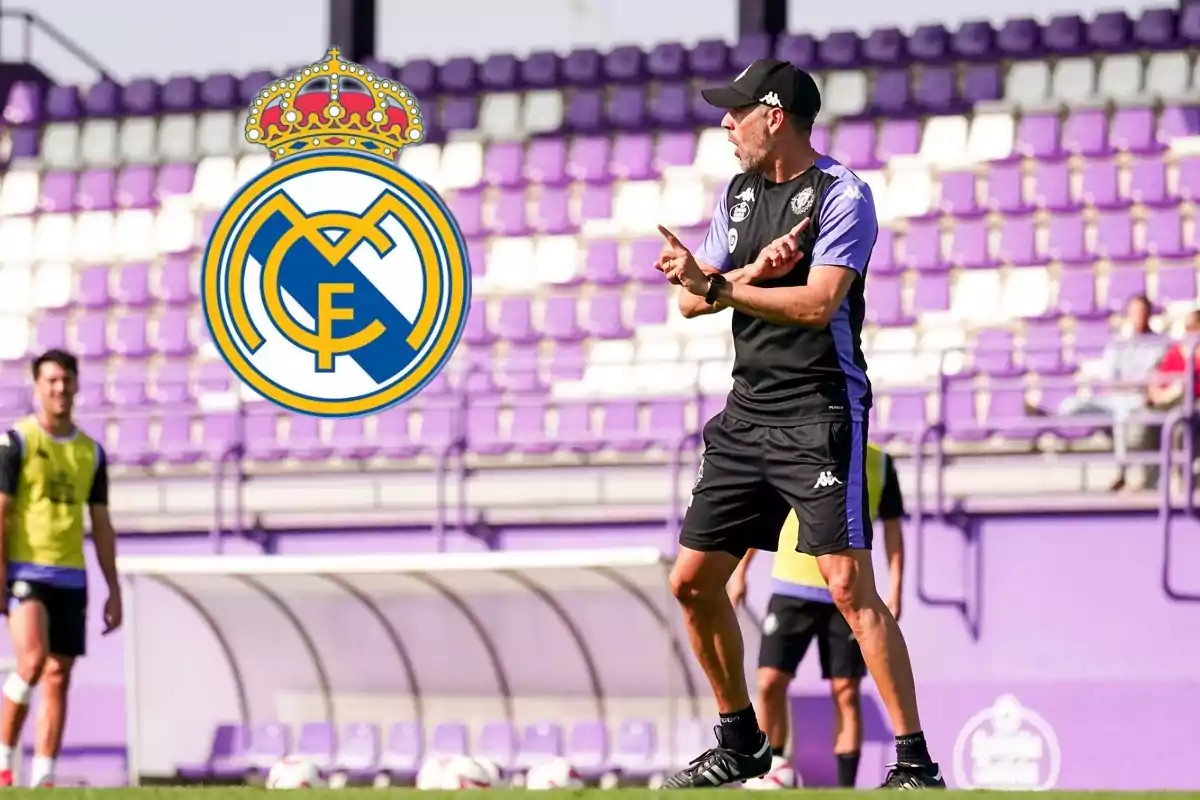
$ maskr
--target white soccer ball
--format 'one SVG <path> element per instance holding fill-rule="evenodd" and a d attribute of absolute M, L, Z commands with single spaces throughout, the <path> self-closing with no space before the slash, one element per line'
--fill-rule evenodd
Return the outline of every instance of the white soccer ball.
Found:
<path fill-rule="evenodd" d="M 798 788 L 797 774 L 792 766 L 783 757 L 775 756 L 770 770 L 766 775 L 745 782 L 745 788 L 749 790 L 768 791 Z"/>
<path fill-rule="evenodd" d="M 494 782 L 493 777 L 486 766 L 476 759 L 466 756 L 454 756 L 442 767 L 442 778 L 441 789 L 446 790 L 473 789 L 484 789 L 491 788 Z"/>
<path fill-rule="evenodd" d="M 269 770 L 266 781 L 266 789 L 293 789 L 314 788 L 322 785 L 320 772 L 314 761 L 301 756 L 289 755 L 274 764 Z"/>
<path fill-rule="evenodd" d="M 429 790 L 434 791 L 442 789 L 444 778 L 444 772 L 450 761 L 450 756 L 430 756 L 423 761 L 416 776 L 416 788 L 420 790 Z"/>
<path fill-rule="evenodd" d="M 566 758 L 559 757 L 533 767 L 528 772 L 526 778 L 526 788 L 532 790 L 571 789 L 583 788 L 584 782 Z"/>

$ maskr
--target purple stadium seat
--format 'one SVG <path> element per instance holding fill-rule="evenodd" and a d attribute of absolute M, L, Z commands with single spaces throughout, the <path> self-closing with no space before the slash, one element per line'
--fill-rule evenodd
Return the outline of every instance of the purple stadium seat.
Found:
<path fill-rule="evenodd" d="M 504 236 L 523 236 L 530 232 L 529 226 L 526 220 L 526 206 L 523 188 L 501 189 L 496 197 L 492 211 L 493 220 L 488 232 Z"/>
<path fill-rule="evenodd" d="M 483 195 L 481 190 L 459 190 L 449 198 L 449 205 L 458 225 L 464 236 L 469 237 L 482 236 L 485 232 L 483 221 Z"/>
<path fill-rule="evenodd" d="M 1108 128 L 1105 112 L 1100 110 L 1084 110 L 1074 112 L 1069 116 L 1063 129 L 1062 140 L 1062 148 L 1066 153 L 1090 157 L 1107 155 L 1110 151 L 1108 140 Z"/>
<path fill-rule="evenodd" d="M 294 753 L 309 759 L 320 769 L 325 770 L 332 764 L 336 738 L 334 730 L 328 723 L 320 722 L 312 722 L 303 724 L 299 731 Z"/>
<path fill-rule="evenodd" d="M 731 65 L 729 49 L 725 42 L 717 39 L 706 39 L 698 42 L 689 54 L 689 68 L 694 76 L 708 80 L 726 79 L 732 77 L 734 73 L 741 70 L 746 64 L 739 64 Z"/>
<path fill-rule="evenodd" d="M 610 126 L 620 130 L 639 130 L 646 124 L 646 89 L 642 86 L 619 86 L 612 91 L 604 110 L 604 116 Z M 593 130 L 590 126 L 579 130 Z M 570 117 L 570 106 L 568 106 L 568 117 Z"/>
<path fill-rule="evenodd" d="M 997 255 L 1001 261 L 1014 265 L 1034 265 L 1042 262 L 1035 251 L 1035 234 L 1034 219 L 1032 215 L 1008 216 L 1002 221 L 1000 242 Z"/>
<path fill-rule="evenodd" d="M 644 452 L 649 445 L 649 439 L 639 423 L 639 407 L 636 401 L 627 400 L 610 401 L 605 404 L 602 427 L 602 437 L 609 448 L 622 453 L 631 453 Z"/>
<path fill-rule="evenodd" d="M 803 69 L 812 69 L 818 65 L 818 48 L 816 40 L 810 34 L 785 34 L 777 41 L 775 51 L 775 58 L 790 62 Z"/>
<path fill-rule="evenodd" d="M 663 83 L 658 86 L 656 95 L 648 110 L 648 114 L 654 128 L 672 130 L 692 127 L 694 121 L 691 102 L 691 86 L 686 83 Z"/>
<path fill-rule="evenodd" d="M 60 213 L 75 210 L 76 206 L 76 174 L 69 172 L 50 172 L 43 176 L 41 186 L 41 195 L 39 203 L 39 210 L 46 212 L 55 212 Z"/>
<path fill-rule="evenodd" d="M 1106 312 L 1103 316 L 1087 320 L 1077 319 L 1075 328 L 1072 348 L 1076 359 L 1099 357 L 1112 338 L 1112 333 Z"/>
<path fill-rule="evenodd" d="M 1083 168 L 1081 199 L 1085 204 L 1102 209 L 1109 209 L 1125 205 L 1118 196 L 1119 177 L 1116 163 L 1112 158 L 1088 161 Z"/>
<path fill-rule="evenodd" d="M 483 170 L 484 181 L 490 185 L 504 187 L 516 187 L 524 184 L 523 170 L 524 154 L 524 144 L 519 142 L 496 142 L 489 145 L 484 159 Z"/>
<path fill-rule="evenodd" d="M 289 753 L 291 749 L 291 732 L 286 725 L 279 723 L 266 723 L 252 728 L 250 732 L 250 743 L 246 753 L 249 766 L 264 769 L 268 769 L 277 761 Z"/>
<path fill-rule="evenodd" d="M 399 778 L 409 780 L 417 774 L 424 753 L 422 732 L 417 724 L 412 722 L 394 723 L 389 730 L 379 760 L 379 768 Z M 466 753 L 466 730 L 464 726 L 443 723 L 434 730 L 429 749 L 430 755 L 461 755 Z"/>
<path fill-rule="evenodd" d="M 109 279 L 110 269 L 106 266 L 93 266 L 85 269 L 79 274 L 75 300 L 78 306 L 89 309 L 106 308 L 110 305 Z"/>
<path fill-rule="evenodd" d="M 1142 269 L 1134 269 L 1127 268 L 1112 270 L 1109 275 L 1108 288 L 1105 306 L 1111 311 L 1119 312 L 1126 308 L 1130 300 L 1136 296 L 1144 296 L 1146 292 L 1146 275 Z"/>
<path fill-rule="evenodd" d="M 941 273 L 921 273 L 917 275 L 913 293 L 913 311 L 918 313 L 944 311 L 949 309 L 950 280 L 948 272 Z"/>
<path fill-rule="evenodd" d="M 215 777 L 239 777 L 244 774 L 248 765 L 246 755 L 249 742 L 249 735 L 244 725 L 222 724 L 215 728 L 208 758 L 203 764 L 178 768 L 178 773 L 181 778 L 190 781 L 198 781 Z"/>
<path fill-rule="evenodd" d="M 154 339 L 154 346 L 157 351 L 167 356 L 182 356 L 191 355 L 195 349 L 189 335 L 188 325 L 189 315 L 187 308 L 171 308 L 166 310 L 158 317 Z M 144 322 L 142 328 L 143 332 L 145 328 Z"/>
<path fill-rule="evenodd" d="M 75 328 L 73 345 L 80 357 L 99 359 L 107 357 L 110 351 L 106 339 L 107 317 L 103 312 L 88 312 L 79 318 Z M 143 345 L 141 349 L 145 352 L 143 336 Z"/>
<path fill-rule="evenodd" d="M 561 70 L 563 82 L 576 87 L 591 87 L 599 85 L 602 81 L 602 57 L 597 50 L 590 48 L 580 48 L 571 51 L 563 61 Z"/>
<path fill-rule="evenodd" d="M 914 155 L 919 151 L 920 141 L 920 126 L 918 121 L 914 119 L 887 119 L 882 122 L 877 141 L 877 150 L 876 155 L 878 160 L 885 161 L 895 156 L 907 156 Z"/>
<path fill-rule="evenodd" d="M 153 208 L 156 204 L 155 191 L 156 176 L 153 167 L 145 165 L 132 165 L 122 170 L 116 181 L 115 194 L 115 202 L 120 208 L 141 209 Z M 173 192 L 177 194 L 188 194 L 191 189 L 191 180 L 182 191 Z"/>
<path fill-rule="evenodd" d="M 577 307 L 576 298 L 569 296 L 554 296 L 547 298 L 545 303 L 541 329 L 542 336 L 559 341 L 580 341 L 583 337 L 583 332 L 579 327 L 577 320 Z"/>
<path fill-rule="evenodd" d="M 565 402 L 557 405 L 558 421 L 554 439 L 562 447 L 577 453 L 595 453 L 601 449 L 601 441 L 594 431 L 590 404 L 583 402 Z"/>
<path fill-rule="evenodd" d="M 534 88 L 547 88 L 557 86 L 560 80 L 562 63 L 561 59 L 555 52 L 539 51 L 530 54 L 520 65 L 520 81 L 527 86 Z"/>
<path fill-rule="evenodd" d="M 114 81 L 102 79 L 90 87 L 86 92 L 83 99 L 84 114 L 89 117 L 111 117 L 120 113 L 119 104 L 120 88 Z"/>
<path fill-rule="evenodd" d="M 1041 376 L 1059 376 L 1067 374 L 1071 371 L 1064 359 L 1062 336 L 1057 320 L 1031 321 L 1027 327 L 1023 349 L 1023 365 L 1025 369 Z"/>
<path fill-rule="evenodd" d="M 871 169 L 880 166 L 875 154 L 876 149 L 875 126 L 874 122 L 845 121 L 834 130 L 829 155 L 853 169 Z"/>
<path fill-rule="evenodd" d="M 588 243 L 586 259 L 586 273 L 588 281 L 595 284 L 604 286 L 619 285 L 625 282 L 626 278 L 620 271 L 618 262 L 619 244 L 613 240 L 593 240 Z"/>
<path fill-rule="evenodd" d="M 33 158 L 38 155 L 40 144 L 40 133 L 38 129 L 30 127 L 16 129 L 11 131 L 11 143 L 10 160 Z"/>
<path fill-rule="evenodd" d="M 566 156 L 566 144 L 563 139 L 536 139 L 530 143 L 526 156 L 525 169 L 525 176 L 528 181 L 545 185 L 556 186 L 566 184 L 568 180 L 565 170 Z"/>
<path fill-rule="evenodd" d="M 495 721 L 485 724 L 480 733 L 479 738 L 473 753 L 491 760 L 503 771 L 511 770 L 516 757 L 518 742 L 516 729 L 511 723 Z"/>
<path fill-rule="evenodd" d="M 498 54 L 487 57 L 478 69 L 478 80 L 481 88 L 490 91 L 509 91 L 520 88 L 519 73 L 519 62 L 515 56 L 507 54 Z"/>
<path fill-rule="evenodd" d="M 716 126 L 720 124 L 726 113 L 724 109 L 717 108 L 711 105 L 704 100 L 698 87 L 690 92 L 691 115 L 697 125 L 701 127 Z"/>
<path fill-rule="evenodd" d="M 1163 111 L 1159 118 L 1157 137 L 1159 144 L 1168 145 L 1172 139 L 1200 135 L 1200 108 L 1168 106 Z"/>
<path fill-rule="evenodd" d="M 588 300 L 586 328 L 590 335 L 602 338 L 628 338 L 632 332 L 626 327 L 622 319 L 622 296 L 618 292 L 605 292 L 594 293 Z"/>
<path fill-rule="evenodd" d="M 1079 318 L 1095 317 L 1097 313 L 1095 282 L 1095 273 L 1089 268 L 1064 269 L 1060 276 L 1057 307 L 1061 313 Z"/>
<path fill-rule="evenodd" d="M 522 732 L 520 739 L 519 751 L 516 757 L 517 765 L 526 768 L 563 755 L 563 732 L 560 724 L 549 722 L 543 722 L 526 726 Z"/>
<path fill-rule="evenodd" d="M 1042 43 L 1047 52 L 1063 55 L 1072 55 L 1081 53 L 1085 50 L 1086 44 L 1084 39 L 1085 29 L 1083 21 L 1078 15 L 1059 15 L 1051 18 L 1048 24 L 1042 30 Z"/>
<path fill-rule="evenodd" d="M 44 110 L 47 119 L 51 121 L 75 121 L 82 115 L 82 105 L 78 89 L 73 86 L 56 85 L 49 88 L 46 93 Z"/>
<path fill-rule="evenodd" d="M 535 218 L 532 222 L 533 227 L 542 233 L 553 234 L 573 232 L 576 226 L 570 217 L 571 206 L 570 204 L 571 188 L 563 187 L 543 187 L 537 205 Z"/>
<path fill-rule="evenodd" d="M 268 462 L 280 461 L 286 457 L 287 449 L 280 441 L 278 427 L 279 413 L 273 404 L 257 404 L 244 421 L 245 449 L 246 456 L 253 460 Z"/>
<path fill-rule="evenodd" d="M 685 445 L 695 443 L 695 433 L 689 430 L 686 422 L 687 412 L 686 401 L 681 398 L 667 398 L 650 401 L 648 405 L 648 433 L 652 444 L 672 451 Z"/>
<path fill-rule="evenodd" d="M 941 114 L 951 114 L 965 109 L 958 95 L 958 77 L 953 67 L 926 67 L 922 72 L 913 94 L 914 101 L 917 108 L 928 113 Z"/>
<path fill-rule="evenodd" d="M 566 759 L 585 781 L 599 777 L 608 765 L 608 742 L 607 729 L 603 722 L 594 721 L 576 723 L 571 729 L 565 750 Z"/>
<path fill-rule="evenodd" d="M 478 105 L 475 97 L 451 97 L 443 102 L 438 119 L 438 128 L 445 132 L 470 131 L 477 127 L 478 119 Z"/>
<path fill-rule="evenodd" d="M 195 463 L 200 457 L 200 451 L 192 439 L 191 418 L 183 414 L 169 414 L 162 417 L 158 448 L 163 458 L 170 463 L 178 465 Z"/>
<path fill-rule="evenodd" d="M 462 342 L 470 346 L 488 345 L 495 341 L 495 336 L 489 329 L 487 314 L 487 302 L 481 298 L 473 297 L 464 329 Z M 505 298 L 506 303 L 510 298 Z"/>
<path fill-rule="evenodd" d="M 997 163 L 990 166 L 986 183 L 986 206 L 992 210 L 1007 213 L 1018 213 L 1026 211 L 1030 208 L 1023 195 L 1023 178 L 1021 168 L 1016 163 Z"/>
<path fill-rule="evenodd" d="M 869 288 L 866 293 L 866 321 L 871 325 L 896 326 L 910 322 L 903 311 L 901 282 L 898 276 L 876 274 L 872 276 Z"/>
<path fill-rule="evenodd" d="M 109 211 L 115 208 L 116 176 L 112 170 L 98 169 L 85 171 L 80 177 L 77 189 L 78 207 L 82 210 Z"/>
<path fill-rule="evenodd" d="M 196 297 L 196 293 L 193 289 L 190 274 L 190 266 L 188 256 L 179 254 L 173 254 L 166 257 L 160 270 L 156 292 L 156 298 L 170 305 L 178 305 L 191 303 Z"/>
<path fill-rule="evenodd" d="M 1133 221 L 1127 211 L 1107 211 L 1099 214 L 1096 227 L 1097 233 L 1096 240 L 1093 250 L 1097 256 L 1104 257 L 1116 262 L 1127 261 L 1140 258 L 1134 251 L 1133 238 Z"/>
<path fill-rule="evenodd" d="M 194 78 L 185 76 L 176 76 L 171 78 L 162 86 L 161 99 L 162 106 L 165 111 L 195 111 L 198 106 L 198 84 Z M 266 84 L 270 81 L 265 81 L 259 88 Z"/>
<path fill-rule="evenodd" d="M 150 431 L 150 418 L 146 416 L 120 417 L 116 424 L 116 446 L 107 451 L 115 464 L 134 466 L 148 466 L 158 461 L 158 452 L 151 442 Z"/>
<path fill-rule="evenodd" d="M 974 371 L 994 378 L 1013 377 L 1021 373 L 1014 363 L 1014 343 L 1012 330 L 986 329 L 978 332 L 971 355 L 971 367 Z"/>
<path fill-rule="evenodd" d="M 148 305 L 151 301 L 149 286 L 149 266 L 145 264 L 133 264 L 122 267 L 117 273 L 112 293 L 112 299 L 119 304 L 134 307 L 142 307 Z"/>
<path fill-rule="evenodd" d="M 1003 93 L 1003 79 L 998 66 L 994 64 L 980 64 L 966 67 L 963 78 L 962 99 L 968 104 L 973 104 L 1000 99 Z"/>
<path fill-rule="evenodd" d="M 6 123 L 15 126 L 34 125 L 40 121 L 42 112 L 43 94 L 42 88 L 36 84 L 25 82 L 18 82 L 11 87 L 3 112 L 3 118 Z M 37 135 L 37 128 L 28 129 Z"/>
<path fill-rule="evenodd" d="M 500 302 L 497 324 L 498 333 L 507 341 L 515 343 L 526 343 L 535 341 L 539 338 L 532 325 L 530 298 L 523 296 L 503 297 Z M 471 338 L 467 339 L 468 345 L 491 344 L 495 337 L 483 327 L 485 318 L 483 312 L 482 301 L 476 301 L 480 303 L 479 311 L 473 310 L 473 316 L 481 319 L 479 332 L 476 333 L 470 321 L 468 330 L 472 332 Z"/>
<path fill-rule="evenodd" d="M 1055 158 L 1061 156 L 1061 124 L 1058 116 L 1049 114 L 1029 114 L 1022 116 L 1017 129 L 1014 147 L 1014 152 L 1021 156 L 1045 159 Z"/>
<path fill-rule="evenodd" d="M 672 295 L 660 289 L 646 289 L 638 292 L 634 298 L 633 317 L 634 328 L 638 328 L 642 326 L 663 325 L 667 323 L 668 308 Z"/>
<path fill-rule="evenodd" d="M 239 98 L 238 106 L 248 105 L 263 88 L 277 78 L 273 72 L 260 70 L 248 74 L 239 81 Z"/>
<path fill-rule="evenodd" d="M 476 78 L 477 68 L 475 62 L 467 57 L 456 57 L 447 61 L 438 68 L 438 75 L 437 79 L 442 89 L 451 94 L 468 93 L 476 90 Z"/>
<path fill-rule="evenodd" d="M 901 31 L 894 27 L 873 29 L 864 41 L 862 47 L 862 55 L 865 62 L 874 65 L 895 66 L 903 62 L 907 57 L 905 37 Z"/>
<path fill-rule="evenodd" d="M 885 227 L 881 227 L 878 232 L 876 243 L 871 255 L 870 268 L 872 275 L 890 275 L 895 274 L 901 270 L 894 260 L 895 244 L 895 233 L 893 229 Z"/>
<path fill-rule="evenodd" d="M 1175 10 L 1170 8 L 1150 8 L 1145 10 L 1134 25 L 1133 38 L 1136 44 L 1152 49 L 1157 49 L 1161 50 L 1172 49 L 1178 45 L 1179 39 L 1177 32 L 1177 20 Z"/>
<path fill-rule="evenodd" d="M 363 418 L 344 418 L 334 420 L 332 425 L 331 440 L 337 457 L 353 461 L 362 461 L 374 457 L 378 451 L 378 447 L 374 440 L 367 437 Z"/>
<path fill-rule="evenodd" d="M 941 212 L 961 218 L 969 218 L 985 213 L 980 209 L 977 201 L 975 173 L 970 171 L 948 171 L 940 174 L 940 194 L 938 208 Z"/>
<path fill-rule="evenodd" d="M 690 166 L 695 162 L 696 140 L 692 132 L 664 132 L 658 136 L 653 158 L 652 168 L 659 171 L 668 166 Z"/>
<path fill-rule="evenodd" d="M 386 458 L 401 460 L 408 459 L 416 455 L 420 449 L 414 442 L 411 434 L 412 414 L 406 406 L 395 406 L 379 413 L 376 434 L 376 441 L 379 445 L 378 454 Z"/>
<path fill-rule="evenodd" d="M 645 720 L 624 720 L 619 725 L 615 735 L 610 762 L 612 766 L 629 778 L 646 777 L 655 768 L 654 755 L 658 750 L 655 734 L 655 728 L 652 722 Z"/>
<path fill-rule="evenodd" d="M 568 151 L 566 163 L 566 173 L 574 179 L 589 182 L 602 182 L 608 180 L 609 173 L 610 143 L 607 137 L 589 136 L 574 139 Z"/>
<path fill-rule="evenodd" d="M 624 268 L 623 272 L 634 280 L 661 286 L 662 275 L 653 268 L 653 264 L 661 252 L 661 243 L 650 238 L 636 239 L 630 244 L 628 260 Z"/>
<path fill-rule="evenodd" d="M 1182 6 L 1179 19 L 1179 33 L 1181 38 L 1190 45 L 1191 44 L 1200 42 L 1200 9 L 1189 3 Z"/>
<path fill-rule="evenodd" d="M 1092 260 L 1085 247 L 1085 219 L 1080 213 L 1058 215 L 1051 219 L 1047 247 L 1043 254 L 1047 259 L 1055 260 L 1068 265 L 1085 263 Z"/>
<path fill-rule="evenodd" d="M 897 389 L 890 392 L 890 406 L 886 421 L 886 431 L 889 436 L 902 439 L 915 439 L 919 431 L 927 422 L 926 401 L 927 389 Z"/>
<path fill-rule="evenodd" d="M 1035 20 L 1027 18 L 1006 20 L 997 33 L 996 40 L 997 49 L 1002 56 L 1015 59 L 1020 58 L 1027 58 L 1037 55 L 1042 45 L 1041 28 Z"/>
<path fill-rule="evenodd" d="M 818 45 L 818 58 L 824 65 L 834 68 L 854 66 L 860 58 L 861 42 L 858 34 L 852 31 L 843 30 L 830 32 Z"/>
<path fill-rule="evenodd" d="M 659 81 L 672 81 L 687 78 L 687 52 L 683 45 L 677 42 L 669 42 L 656 45 L 647 56 L 645 63 L 646 72 L 652 78 Z"/>
<path fill-rule="evenodd" d="M 534 397 L 519 397 L 512 403 L 512 415 L 508 440 L 517 451 L 526 454 L 545 454 L 553 451 L 555 447 L 553 440 L 548 434 L 546 422 L 546 406 L 542 399 Z"/>
<path fill-rule="evenodd" d="M 1153 158 L 1135 160 L 1131 169 L 1128 195 L 1124 199 L 1153 207 L 1168 204 L 1166 171 L 1165 164 L 1160 160 Z"/>
<path fill-rule="evenodd" d="M 942 254 L 941 235 L 937 220 L 913 220 L 904 241 L 904 263 L 909 267 L 924 271 L 941 271 L 947 269 Z"/>
<path fill-rule="evenodd" d="M 771 38 L 765 34 L 749 33 L 744 35 L 732 48 L 729 55 L 729 63 L 732 69 L 739 69 L 757 60 L 771 57 Z"/>
<path fill-rule="evenodd" d="M 1163 267 L 1158 270 L 1157 292 L 1155 298 L 1158 303 L 1177 302 L 1194 302 L 1197 296 L 1197 274 L 1195 269 L 1192 265 Z"/>
<path fill-rule="evenodd" d="M 1178 170 L 1177 198 L 1184 200 L 1193 200 L 1200 199 L 1200 157 L 1193 157 L 1180 158 Z"/>
<path fill-rule="evenodd" d="M 649 180 L 657 176 L 653 158 L 654 152 L 653 138 L 647 134 L 623 134 L 617 136 L 613 142 L 609 169 L 610 175 L 614 178 L 626 180 Z"/>
<path fill-rule="evenodd" d="M 171 360 L 163 362 L 155 374 L 152 382 L 147 384 L 146 390 L 152 403 L 165 407 L 190 405 L 193 399 L 192 382 L 187 362 Z M 219 393 L 229 390 L 231 372 L 224 363 L 209 362 L 198 366 L 195 395 L 199 396 L 211 392 Z"/>
<path fill-rule="evenodd" d="M 645 66 L 645 56 L 638 47 L 630 45 L 622 45 L 614 48 L 605 55 L 602 60 L 602 71 L 606 83 L 615 84 L 631 84 L 643 81 L 646 75 Z"/>
<path fill-rule="evenodd" d="M 116 369 L 112 385 L 111 398 L 114 405 L 125 408 L 137 408 L 148 405 L 148 375 L 145 365 L 135 362 L 126 362 L 119 365 Z"/>
<path fill-rule="evenodd" d="M 373 773 L 378 766 L 380 757 L 380 733 L 377 725 L 368 723 L 349 723 L 343 727 L 338 740 L 334 763 L 335 767 L 360 777 L 366 777 Z"/>
<path fill-rule="evenodd" d="M 288 456 L 301 461 L 324 462 L 333 455 L 334 447 L 323 439 L 320 427 L 321 423 L 319 418 L 305 414 L 291 414 L 286 417 L 288 421 L 288 427 L 285 443 Z"/>
<path fill-rule="evenodd" d="M 581 225 L 587 220 L 609 220 L 612 216 L 613 190 L 611 185 L 584 185 L 580 201 L 578 218 L 576 222 Z"/>
<path fill-rule="evenodd" d="M 950 37 L 946 30 L 940 25 L 920 25 L 908 39 L 908 53 L 910 57 L 918 61 L 928 63 L 937 63 L 948 59 L 950 44 Z"/>
<path fill-rule="evenodd" d="M 440 723 L 434 729 L 431 735 L 428 748 L 428 754 L 432 756 L 466 755 L 469 751 L 467 727 L 460 723 Z"/>
<path fill-rule="evenodd" d="M 894 116 L 901 115 L 909 111 L 911 90 L 908 71 L 903 69 L 885 69 L 878 72 L 875 79 L 870 107 L 873 114 L 880 116 Z M 873 121 L 869 124 L 874 125 Z"/>
<path fill-rule="evenodd" d="M 1146 225 L 1146 252 L 1161 259 L 1191 258 L 1197 251 L 1195 243 L 1185 244 L 1183 240 L 1183 228 L 1180 210 L 1177 206 L 1151 210 L 1147 218 Z"/>
<path fill-rule="evenodd" d="M 201 108 L 219 110 L 234 108 L 240 104 L 238 80 L 232 74 L 216 74 L 205 78 L 201 83 L 198 94 L 198 98 Z"/>
<path fill-rule="evenodd" d="M 953 35 L 951 42 L 951 52 L 958 60 L 967 61 L 978 61 L 987 60 L 993 57 L 996 43 L 996 33 L 990 22 L 983 20 L 976 20 L 962 23 Z"/>
<path fill-rule="evenodd" d="M 404 64 L 399 73 L 399 82 L 418 97 L 427 96 L 436 91 L 437 85 L 437 67 L 433 62 L 426 59 L 415 59 Z"/>
<path fill-rule="evenodd" d="M 949 263 L 966 268 L 987 268 L 996 266 L 996 261 L 988 254 L 988 234 L 985 222 L 981 219 L 959 221 L 955 228 L 948 259 Z"/>
<path fill-rule="evenodd" d="M 1133 44 L 1131 20 L 1124 11 L 1108 11 L 1098 13 L 1085 27 L 1085 41 L 1089 48 L 1107 52 L 1122 52 L 1128 50 Z"/>
<path fill-rule="evenodd" d="M 1059 212 L 1073 209 L 1076 205 L 1070 195 L 1070 179 L 1067 162 L 1063 161 L 1050 161 L 1048 162 L 1038 162 L 1035 167 L 1034 178 L 1033 205 L 1050 211 Z M 1020 211 L 1019 207 L 1004 210 Z"/>
<path fill-rule="evenodd" d="M 1153 110 L 1147 108 L 1117 109 L 1109 126 L 1109 144 L 1113 150 L 1142 154 L 1160 151 L 1164 148 L 1155 140 L 1155 122 Z"/>
<path fill-rule="evenodd" d="M 964 442 L 979 441 L 987 438 L 989 432 L 980 425 L 975 390 L 970 385 L 952 384 L 946 393 L 943 403 L 942 416 L 945 422 L 946 432 L 953 440 Z"/>

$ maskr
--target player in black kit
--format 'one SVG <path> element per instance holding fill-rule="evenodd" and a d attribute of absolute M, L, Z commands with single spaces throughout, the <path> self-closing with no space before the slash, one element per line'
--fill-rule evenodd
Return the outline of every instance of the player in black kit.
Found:
<path fill-rule="evenodd" d="M 780 530 L 791 508 L 800 520 L 799 550 L 816 558 L 833 600 L 854 633 L 896 733 L 897 757 L 884 786 L 909 789 L 945 787 L 939 768 L 930 758 L 919 720 L 911 663 L 901 630 L 876 591 L 871 558 L 872 533 L 864 459 L 872 394 L 860 341 L 864 312 L 864 281 L 879 227 L 870 188 L 842 164 L 813 150 L 809 137 L 822 100 L 812 76 L 786 62 L 767 59 L 751 64 L 728 86 L 704 90 L 706 102 L 729 111 L 723 120 L 743 172 L 734 177 L 719 200 L 708 234 L 695 256 L 668 230 L 659 228 L 667 242 L 655 267 L 681 286 L 680 309 L 686 318 L 731 307 L 735 348 L 734 385 L 724 411 L 705 424 L 701 465 L 680 537 L 681 549 L 671 576 L 697 658 L 712 683 L 721 717 L 717 745 L 667 781 L 666 788 L 710 787 L 765 775 L 772 762 L 771 746 L 760 729 L 747 691 L 742 637 L 725 586 L 747 549 L 776 551 Z"/>

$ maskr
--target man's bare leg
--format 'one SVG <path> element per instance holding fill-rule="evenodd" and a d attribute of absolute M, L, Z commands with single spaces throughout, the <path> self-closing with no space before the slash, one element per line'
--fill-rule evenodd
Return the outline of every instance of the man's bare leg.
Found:
<path fill-rule="evenodd" d="M 756 708 L 761 728 L 767 735 L 772 747 L 772 753 L 777 756 L 784 756 L 788 743 L 790 723 L 787 702 L 787 692 L 793 676 L 773 667 L 760 667 L 757 672 L 758 686 L 758 700 Z"/>
<path fill-rule="evenodd" d="M 876 590 L 870 551 L 862 548 L 818 556 L 818 565 L 828 585 L 835 604 L 855 634 L 867 666 L 890 718 L 896 736 L 898 764 L 931 768 L 923 778 L 941 784 L 941 776 L 929 755 L 919 719 L 914 678 L 906 643 L 897 623 Z"/>
<path fill-rule="evenodd" d="M 75 659 L 71 657 L 52 655 L 47 658 L 41 681 L 41 699 L 37 724 L 37 732 L 30 781 L 32 786 L 53 785 L 55 778 L 56 762 L 61 746 L 66 717 L 70 678 Z"/>
<path fill-rule="evenodd" d="M 685 624 L 693 650 L 712 687 L 720 714 L 724 716 L 749 707 L 750 701 L 745 677 L 744 646 L 736 613 L 726 594 L 725 587 L 740 559 L 726 552 L 703 552 L 681 547 L 670 578 L 672 591 L 682 608 Z"/>
<path fill-rule="evenodd" d="M 11 609 L 9 616 L 10 635 L 16 660 L 16 670 L 8 676 L 3 685 L 3 701 L 0 707 L 0 781 L 7 781 L 11 786 L 13 763 L 22 729 L 28 714 L 31 695 L 42 676 L 47 658 L 48 620 L 45 606 L 37 600 L 25 600 Z"/>
<path fill-rule="evenodd" d="M 860 687 L 861 682 L 856 678 L 836 677 L 830 681 L 835 713 L 835 731 L 834 752 L 837 763 L 838 785 L 844 788 L 851 788 L 855 786 L 862 745 L 863 733 L 861 718 Z"/>

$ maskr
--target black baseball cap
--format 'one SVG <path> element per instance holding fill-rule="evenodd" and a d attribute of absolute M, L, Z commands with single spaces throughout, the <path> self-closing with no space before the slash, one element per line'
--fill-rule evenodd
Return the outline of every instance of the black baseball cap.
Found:
<path fill-rule="evenodd" d="M 821 109 L 820 92 L 812 75 L 788 62 L 772 59 L 760 59 L 750 65 L 728 85 L 704 89 L 701 93 L 706 102 L 717 108 L 730 109 L 760 104 L 778 107 L 791 114 L 814 120 Z"/>

